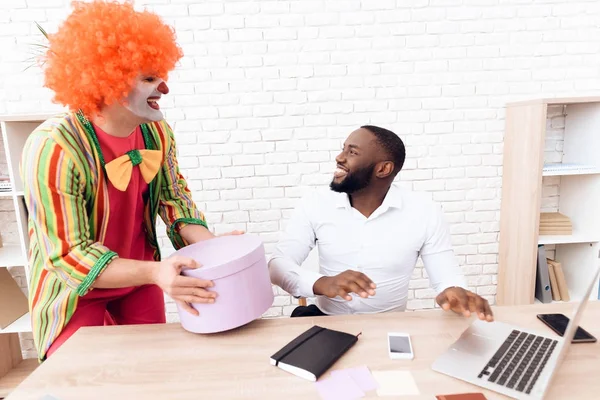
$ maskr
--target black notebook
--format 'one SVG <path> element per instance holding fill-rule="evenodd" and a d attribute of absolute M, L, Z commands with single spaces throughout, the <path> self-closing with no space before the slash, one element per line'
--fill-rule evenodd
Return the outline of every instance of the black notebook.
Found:
<path fill-rule="evenodd" d="M 271 364 L 302 378 L 315 381 L 324 373 L 349 349 L 357 342 L 358 336 L 343 332 L 329 329 L 318 326 L 313 326 L 290 342 L 280 350 L 271 356 Z"/>

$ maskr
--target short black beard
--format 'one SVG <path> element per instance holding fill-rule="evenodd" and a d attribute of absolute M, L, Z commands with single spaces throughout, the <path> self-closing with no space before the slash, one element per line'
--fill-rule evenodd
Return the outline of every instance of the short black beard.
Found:
<path fill-rule="evenodd" d="M 348 173 L 346 177 L 342 181 L 338 183 L 335 182 L 335 179 L 331 181 L 330 186 L 330 190 L 340 193 L 352 194 L 365 188 L 370 184 L 372 177 L 373 172 L 376 164 L 374 163 L 368 166 L 357 170 L 351 173 Z"/>

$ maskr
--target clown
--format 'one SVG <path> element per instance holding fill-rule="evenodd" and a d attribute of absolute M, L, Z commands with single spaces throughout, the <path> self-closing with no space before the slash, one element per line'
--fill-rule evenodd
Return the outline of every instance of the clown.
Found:
<path fill-rule="evenodd" d="M 151 12 L 133 10 L 133 5 L 97 0 L 90 3 L 74 3 L 72 12 L 55 34 L 50 35 L 45 67 L 45 85 L 54 92 L 54 100 L 66 106 L 70 110 L 43 123 L 29 136 L 22 155 L 21 170 L 29 219 L 31 282 L 29 295 L 33 334 L 40 361 L 45 360 L 80 327 L 108 324 L 144 324 L 165 322 L 164 292 L 194 315 L 198 313 L 189 303 L 212 303 L 218 294 L 210 289 L 212 282 L 180 275 L 181 269 L 199 267 L 192 259 L 173 257 L 162 260 L 155 230 L 158 214 L 166 224 L 168 237 L 176 249 L 215 236 L 208 230 L 204 215 L 197 208 L 177 164 L 174 134 L 164 119 L 158 101 L 169 92 L 166 79 L 182 55 L 172 30 Z"/>

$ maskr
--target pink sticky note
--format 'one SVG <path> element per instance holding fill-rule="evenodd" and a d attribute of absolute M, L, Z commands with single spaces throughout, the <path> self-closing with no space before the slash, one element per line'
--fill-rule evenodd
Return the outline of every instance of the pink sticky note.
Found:
<path fill-rule="evenodd" d="M 336 400 L 340 399 L 351 400 L 358 399 L 366 395 L 348 374 L 339 374 L 333 375 L 332 373 L 331 377 L 315 382 L 318 392 L 322 400 Z"/>
<path fill-rule="evenodd" d="M 358 386 L 362 391 L 366 392 L 378 389 L 379 386 L 367 366 L 361 366 L 357 367 L 332 371 L 332 376 L 337 375 L 348 375 Z"/>

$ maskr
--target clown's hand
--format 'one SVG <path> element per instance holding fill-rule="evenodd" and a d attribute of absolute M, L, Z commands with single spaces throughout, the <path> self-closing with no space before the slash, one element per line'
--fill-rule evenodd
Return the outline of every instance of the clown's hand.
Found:
<path fill-rule="evenodd" d="M 193 259 L 180 256 L 172 256 L 157 263 L 153 273 L 153 283 L 158 286 L 177 303 L 184 309 L 193 315 L 199 315 L 197 311 L 190 305 L 193 303 L 214 303 L 218 294 L 208 289 L 214 286 L 213 281 L 182 275 L 182 269 L 195 269 L 202 266 Z"/>

